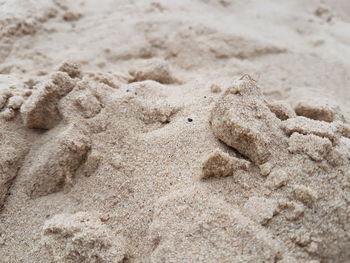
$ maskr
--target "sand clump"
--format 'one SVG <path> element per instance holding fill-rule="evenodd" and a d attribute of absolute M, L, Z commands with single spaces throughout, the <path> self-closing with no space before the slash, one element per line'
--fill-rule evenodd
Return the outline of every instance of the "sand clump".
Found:
<path fill-rule="evenodd" d="M 245 204 L 242 210 L 250 217 L 255 221 L 260 224 L 265 225 L 273 216 L 277 214 L 278 208 L 278 204 L 275 200 L 271 200 L 264 198 L 255 197 L 251 197 Z"/>
<path fill-rule="evenodd" d="M 220 93 L 221 92 L 221 88 L 217 85 L 213 84 L 214 85 L 211 85 L 210 89 L 212 93 Z"/>
<path fill-rule="evenodd" d="M 0 118 L 8 121 L 14 119 L 17 115 L 22 105 L 28 97 L 28 91 L 30 91 L 26 85 L 22 83 L 21 78 L 9 76 L 10 75 L 4 75 L 0 77 L 0 84 L 3 88 L 0 91 Z"/>
<path fill-rule="evenodd" d="M 99 217 L 88 213 L 80 212 L 75 214 L 62 214 L 56 215 L 51 219 L 46 221 L 43 227 L 42 236 L 42 241 L 43 245 L 46 249 L 50 250 L 53 255 L 54 262 L 98 262 L 102 263 L 107 262 L 122 262 L 124 258 L 125 248 L 125 244 L 123 238 L 113 236 L 107 226 L 103 223 Z"/>
<path fill-rule="evenodd" d="M 58 71 L 65 72 L 72 78 L 80 78 L 82 77 L 82 73 L 80 69 L 78 64 L 70 62 L 65 62 L 59 67 Z"/>
<path fill-rule="evenodd" d="M 298 117 L 300 116 L 296 117 L 297 118 L 286 120 L 283 124 L 283 128 L 288 135 L 290 135 L 296 132 L 306 135 L 316 135 L 316 136 L 328 138 L 330 140 L 335 140 L 336 136 L 337 129 L 335 125 L 333 124 L 329 124 L 325 122 L 309 119 L 305 117 L 302 116 Z"/>
<path fill-rule="evenodd" d="M 142 63 L 134 69 L 129 69 L 129 73 L 132 77 L 130 81 L 128 82 L 132 82 L 148 80 L 152 80 L 165 84 L 170 84 L 176 82 L 176 80 L 172 75 L 170 67 L 165 61 L 161 60 L 157 59 L 159 60 L 152 60 Z"/>
<path fill-rule="evenodd" d="M 298 102 L 294 109 L 297 115 L 304 116 L 310 119 L 311 119 L 328 122 L 332 122 L 337 120 L 338 119 L 342 119 L 340 114 L 338 114 L 339 110 L 337 107 L 333 106 L 333 107 L 315 102 L 311 101 L 300 101 L 302 102 Z"/>
<path fill-rule="evenodd" d="M 290 138 L 288 150 L 292 153 L 303 153 L 307 154 L 310 158 L 316 161 L 320 161 L 324 160 L 330 150 L 331 150 L 332 146 L 332 142 L 327 138 L 321 137 L 311 134 L 307 135 L 303 135 L 299 133 L 296 132 L 292 134 Z"/>
<path fill-rule="evenodd" d="M 268 106 L 272 113 L 273 112 L 276 116 L 276 117 L 280 119 L 281 120 L 286 120 L 290 118 L 296 117 L 296 113 L 294 111 L 291 107 L 291 106 L 284 102 L 278 101 L 272 101 L 274 102 L 269 102 L 267 106 Z"/>
<path fill-rule="evenodd" d="M 52 128 L 59 123 L 61 119 L 60 114 L 57 108 L 57 104 L 60 99 L 72 90 L 75 85 L 75 81 L 69 77 L 69 75 L 65 73 L 58 72 L 53 75 L 51 79 L 48 83 L 44 83 L 39 87 L 35 91 L 26 102 L 21 109 L 21 113 L 24 123 L 28 128 L 47 129 Z"/>
<path fill-rule="evenodd" d="M 283 146 L 287 141 L 280 128 L 280 121 L 269 109 L 267 105 L 264 101 L 261 92 L 252 79 L 248 76 L 244 76 L 244 79 L 237 84 L 226 90 L 225 94 L 216 105 L 212 112 L 211 119 L 211 123 L 213 131 L 216 137 L 224 142 L 228 145 L 236 149 L 243 155 L 247 157 L 254 162 L 260 164 L 267 162 L 275 153 L 283 151 Z"/>
<path fill-rule="evenodd" d="M 208 158 L 203 164 L 203 169 L 202 178 L 204 179 L 215 176 L 215 177 L 228 176 L 232 175 L 235 171 L 240 169 L 247 170 L 249 166 L 249 162 L 235 157 L 232 157 L 226 153 L 218 151 L 216 151 L 208 157 Z"/>

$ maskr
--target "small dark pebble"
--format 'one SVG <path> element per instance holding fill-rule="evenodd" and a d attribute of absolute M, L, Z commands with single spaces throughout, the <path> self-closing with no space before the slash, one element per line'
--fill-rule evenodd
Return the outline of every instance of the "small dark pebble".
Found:
<path fill-rule="evenodd" d="M 350 162 L 350 157 L 348 157 L 347 158 Z"/>
<path fill-rule="evenodd" d="M 207 98 L 205 95 L 204 98 Z"/>
<path fill-rule="evenodd" d="M 126 91 L 127 92 L 129 92 L 128 88 Z"/>
<path fill-rule="evenodd" d="M 186 119 L 189 121 L 187 122 L 192 122 L 194 120 L 191 118 Z"/>

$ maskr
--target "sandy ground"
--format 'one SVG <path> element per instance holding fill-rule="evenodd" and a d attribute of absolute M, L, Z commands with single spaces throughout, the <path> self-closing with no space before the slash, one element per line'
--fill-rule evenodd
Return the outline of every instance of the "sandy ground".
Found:
<path fill-rule="evenodd" d="M 249 1 L 211 0 L 173 1 L 100 0 L 69 1 L 53 0 L 0 0 L 0 263 L 94 262 L 98 263 L 229 262 L 350 262 L 350 2 L 346 0 Z"/>

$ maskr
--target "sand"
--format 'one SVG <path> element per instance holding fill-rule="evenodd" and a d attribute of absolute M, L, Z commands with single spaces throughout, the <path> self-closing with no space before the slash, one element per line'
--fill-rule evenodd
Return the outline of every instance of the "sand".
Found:
<path fill-rule="evenodd" d="M 350 262 L 350 4 L 347 0 L 269 1 L 192 0 L 188 1 L 126 1 L 0 0 L 0 263 L 90 262 L 101 263 L 256 262 L 314 262 Z"/>

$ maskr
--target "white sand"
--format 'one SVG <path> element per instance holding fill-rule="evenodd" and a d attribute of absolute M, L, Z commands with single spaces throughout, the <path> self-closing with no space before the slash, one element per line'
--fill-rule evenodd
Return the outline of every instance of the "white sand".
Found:
<path fill-rule="evenodd" d="M 0 0 L 0 263 L 94 262 L 98 263 L 185 262 L 350 262 L 350 2 L 346 0 L 249 1 L 211 0 L 171 1 L 122 1 Z"/>

